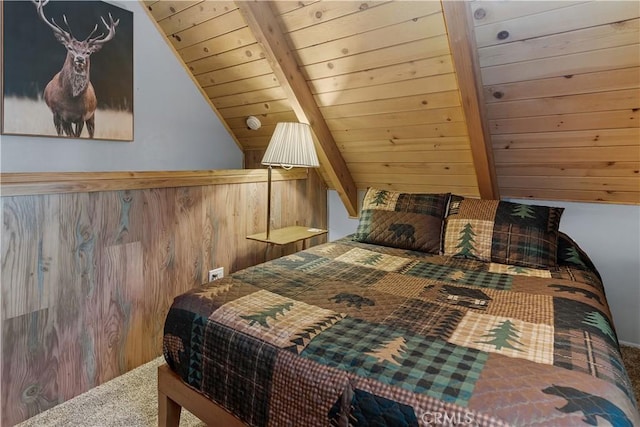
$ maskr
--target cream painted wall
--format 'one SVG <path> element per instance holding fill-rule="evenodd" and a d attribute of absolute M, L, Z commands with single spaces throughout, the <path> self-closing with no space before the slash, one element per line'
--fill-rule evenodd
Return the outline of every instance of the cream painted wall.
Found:
<path fill-rule="evenodd" d="M 134 142 L 95 141 L 71 139 L 2 135 L 0 146 L 0 169 L 4 172 L 95 171 L 191 170 L 243 168 L 243 154 L 197 88 L 147 15 L 140 2 L 136 1 L 110 2 L 134 13 Z"/>
<path fill-rule="evenodd" d="M 524 203 L 563 207 L 565 208 L 559 228 L 574 239 L 590 257 L 602 275 L 608 300 L 614 319 L 616 329 L 620 340 L 624 343 L 640 347 L 640 206 L 579 203 L 552 201 L 510 200 Z M 329 240 L 333 240 L 355 232 L 359 220 L 350 218 L 335 191 L 329 190 L 328 196 L 329 228 Z M 358 198 L 361 202 L 364 193 L 360 192 Z"/>

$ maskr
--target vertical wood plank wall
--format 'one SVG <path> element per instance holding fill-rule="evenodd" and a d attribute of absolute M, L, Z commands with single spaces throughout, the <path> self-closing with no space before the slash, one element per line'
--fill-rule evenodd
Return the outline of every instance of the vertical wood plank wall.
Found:
<path fill-rule="evenodd" d="M 160 355 L 164 317 L 175 296 L 206 281 L 206 272 L 214 266 L 224 266 L 226 274 L 263 261 L 266 253 L 264 244 L 244 239 L 246 235 L 265 230 L 266 182 L 187 187 L 1 197 L 0 202 L 3 219 L 2 244 L 2 411 L 1 425 L 10 426 L 82 393 Z M 273 182 L 273 209 L 274 227 L 300 224 L 326 228 L 326 189 L 314 172 L 307 179 Z"/>

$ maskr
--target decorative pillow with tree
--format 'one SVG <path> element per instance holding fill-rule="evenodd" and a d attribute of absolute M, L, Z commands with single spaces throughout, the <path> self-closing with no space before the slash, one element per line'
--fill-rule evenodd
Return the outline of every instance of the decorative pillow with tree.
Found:
<path fill-rule="evenodd" d="M 358 227 L 353 239 L 360 242 L 369 243 L 436 254 L 440 252 L 443 227 L 443 219 L 450 194 L 407 193 L 369 188 L 364 198 Z"/>
<path fill-rule="evenodd" d="M 599 272 L 590 258 L 573 239 L 563 232 L 559 232 L 558 241 L 558 265 L 560 266 L 565 265 L 582 270 L 594 272 L 600 280 L 601 278 Z"/>
<path fill-rule="evenodd" d="M 560 208 L 516 203 L 504 201 L 474 199 L 453 195 L 449 205 L 444 242 L 444 255 L 476 259 L 484 261 L 535 268 L 557 268 L 557 260 L 559 224 L 564 208 Z"/>

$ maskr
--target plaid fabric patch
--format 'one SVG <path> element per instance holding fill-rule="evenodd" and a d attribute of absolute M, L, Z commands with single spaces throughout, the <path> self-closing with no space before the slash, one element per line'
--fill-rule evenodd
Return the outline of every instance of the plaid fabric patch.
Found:
<path fill-rule="evenodd" d="M 469 408 L 487 412 L 511 426 L 531 425 L 565 426 L 586 426 L 582 420 L 583 416 L 582 412 L 574 412 L 575 418 L 569 417 L 556 409 L 565 405 L 568 401 L 540 392 L 553 384 L 574 384 L 581 379 L 575 373 L 549 365 L 538 364 L 527 360 L 507 357 L 496 353 L 492 353 L 485 364 L 481 378 L 476 384 L 474 395 L 469 404 Z"/>
<path fill-rule="evenodd" d="M 324 366 L 307 359 L 301 358 L 286 352 L 279 352 L 273 371 L 269 419 L 269 426 L 277 427 L 284 426 L 308 426 L 317 425 L 318 420 L 328 420 L 328 415 L 334 402 L 350 387 L 346 373 L 337 369 Z"/>
<path fill-rule="evenodd" d="M 551 271 L 552 278 L 584 283 L 592 286 L 597 289 L 602 290 L 604 289 L 603 285 L 598 273 L 590 271 L 577 269 L 567 266 L 560 266 L 557 271 Z"/>
<path fill-rule="evenodd" d="M 591 334 L 587 331 L 571 329 L 557 329 L 555 333 L 554 354 L 554 365 L 563 368 L 583 372 L 597 378 L 603 379 L 615 384 L 633 401 L 631 382 L 624 368 L 619 352 L 612 345 L 596 335 Z"/>
<path fill-rule="evenodd" d="M 313 270 L 312 271 L 312 275 L 325 280 L 329 277 L 343 281 L 366 286 L 373 285 L 386 275 L 386 272 L 362 266 L 355 265 L 338 261 L 334 261 L 329 263 L 324 263 Z"/>
<path fill-rule="evenodd" d="M 485 262 L 473 259 L 467 258 L 456 258 L 448 256 L 444 256 L 438 263 L 453 268 L 464 270 L 476 271 L 481 272 L 488 272 L 488 264 Z"/>
<path fill-rule="evenodd" d="M 447 220 L 444 242 L 444 255 L 464 257 L 465 258 L 473 258 L 484 261 L 490 260 L 491 254 L 491 248 L 494 223 L 491 221 L 472 219 L 463 219 L 451 218 Z"/>
<path fill-rule="evenodd" d="M 425 214 L 442 218 L 445 212 L 447 194 L 400 193 L 398 195 L 395 207 L 395 211 L 402 212 L 409 212 Z"/>
<path fill-rule="evenodd" d="M 351 318 L 345 318 L 316 337 L 301 354 L 301 356 L 351 373 L 367 377 L 417 393 L 421 393 L 441 399 L 447 402 L 465 405 L 470 397 L 488 354 L 476 350 L 454 345 L 438 339 L 423 337 L 401 329 L 394 329 L 384 325 L 371 323 Z"/>
<path fill-rule="evenodd" d="M 399 270 L 411 262 L 411 259 L 395 256 L 383 254 L 359 248 L 354 248 L 348 252 L 335 258 L 336 261 L 340 261 L 351 264 L 358 265 L 388 272 L 394 272 Z"/>
<path fill-rule="evenodd" d="M 389 273 L 370 288 L 382 292 L 408 298 L 417 298 L 426 287 L 436 285 L 437 281 L 428 279 L 421 277 L 412 277 L 407 275 L 396 273 Z"/>
<path fill-rule="evenodd" d="M 350 250 L 350 246 L 343 244 L 335 244 L 327 243 L 327 244 L 315 246 L 305 251 L 307 253 L 318 255 L 322 257 L 333 258 L 341 254 Z"/>
<path fill-rule="evenodd" d="M 530 277 L 534 277 L 551 278 L 552 276 L 551 271 L 543 269 L 536 269 L 524 267 L 516 265 L 512 265 L 495 263 L 489 263 L 489 267 L 488 271 L 492 273 L 496 273 L 505 274 L 525 276 Z"/>
<path fill-rule="evenodd" d="M 442 265 L 423 262 L 418 262 L 406 270 L 404 274 L 452 283 L 470 285 L 487 288 L 506 290 L 510 289 L 513 281 L 513 276 L 509 275 L 474 271 L 467 271 Z"/>
<path fill-rule="evenodd" d="M 182 340 L 180 337 L 169 334 L 165 334 L 163 338 L 163 354 L 166 354 L 165 359 L 170 359 L 174 361 L 178 364 L 180 364 L 180 359 L 181 353 L 184 354 L 185 350 Z"/>
<path fill-rule="evenodd" d="M 520 226 L 516 224 L 500 224 L 496 223 L 494 227 L 493 238 L 491 249 L 491 260 L 504 264 L 508 264 L 524 266 L 529 266 L 535 268 L 544 268 L 552 265 L 556 265 L 557 241 L 556 235 L 549 233 L 541 229 L 536 229 L 525 226 Z M 549 263 L 551 258 L 553 258 L 553 263 Z"/>
<path fill-rule="evenodd" d="M 275 266 L 267 268 L 256 266 L 234 273 L 234 278 L 238 279 L 255 286 L 285 295 L 297 293 L 313 284 L 313 278 L 303 272 L 286 268 Z"/>
<path fill-rule="evenodd" d="M 355 241 L 365 241 L 361 239 L 364 239 L 368 235 L 373 227 L 373 216 L 376 211 L 372 209 L 365 209 L 363 208 L 360 213 L 359 224 L 357 228 L 356 232 L 353 237 Z"/>
<path fill-rule="evenodd" d="M 318 258 L 308 262 L 299 264 L 296 268 L 290 269 L 282 265 L 266 268 L 260 265 L 242 270 L 234 274 L 234 278 L 241 280 L 244 282 L 269 291 L 274 293 L 293 298 L 301 292 L 317 285 L 322 279 L 306 273 L 305 269 L 312 269 L 316 267 L 316 263 L 322 264 L 330 261 L 326 259 Z"/>
<path fill-rule="evenodd" d="M 273 260 L 273 264 L 287 269 L 294 269 L 299 268 L 309 263 L 322 259 L 320 256 L 311 253 L 303 252 L 299 252 L 294 254 L 278 258 Z"/>
<path fill-rule="evenodd" d="M 419 335 L 437 338 L 447 341 L 464 315 L 463 311 L 455 309 L 449 307 L 415 299 L 409 299 L 384 320 L 384 324 L 391 326 L 409 330 Z"/>
<path fill-rule="evenodd" d="M 545 295 L 521 292 L 506 292 L 497 290 L 487 289 L 483 291 L 492 298 L 491 303 L 483 314 L 498 316 L 517 319 L 526 322 L 536 324 L 543 324 L 553 326 L 554 318 L 553 297 L 549 295 Z"/>
<path fill-rule="evenodd" d="M 459 202 L 456 198 L 450 205 L 449 214 L 446 221 L 445 244 L 445 255 L 464 257 L 476 257 L 483 260 L 535 268 L 557 267 L 558 226 L 564 208 L 558 208 L 491 200 L 464 199 Z M 491 227 L 484 225 L 480 226 L 481 221 L 492 223 Z M 487 248 L 487 238 L 490 242 Z"/>
<path fill-rule="evenodd" d="M 324 258 L 318 258 L 318 259 L 308 262 L 297 267 L 297 270 L 307 273 L 312 273 L 317 269 L 322 267 L 330 262 L 330 259 Z"/>
<path fill-rule="evenodd" d="M 617 337 L 610 318 L 610 313 L 605 313 L 591 305 L 563 297 L 553 297 L 554 309 L 554 322 L 556 329 L 570 329 L 574 328 L 578 325 L 585 330 L 606 340 L 616 347 L 618 344 Z"/>
<path fill-rule="evenodd" d="M 457 215 L 462 218 L 480 220 L 493 222 L 499 205 L 499 201 L 493 200 L 465 198 L 460 204 Z"/>
<path fill-rule="evenodd" d="M 423 394 L 418 394 L 390 385 L 347 373 L 350 383 L 353 388 L 364 390 L 377 396 L 386 397 L 401 404 L 412 407 L 420 425 L 425 427 L 437 424 L 436 416 L 440 416 L 439 423 L 443 425 L 470 425 L 479 427 L 502 426 L 510 425 L 483 411 L 487 410 L 475 411 L 467 406 L 454 404 Z M 385 426 L 398 425 L 395 419 L 379 425 L 380 427 Z M 450 421 L 444 421 L 445 413 Z"/>
<path fill-rule="evenodd" d="M 306 345 L 310 339 L 342 317 L 339 313 L 290 299 L 265 290 L 261 290 L 247 296 L 228 303 L 211 314 L 210 319 L 251 336 L 259 338 L 280 348 L 295 346 L 298 350 Z"/>
<path fill-rule="evenodd" d="M 511 357 L 525 359 L 544 364 L 553 364 L 553 327 L 548 325 L 528 323 L 517 319 L 495 316 L 468 311 L 448 341 L 455 344 L 488 352 L 498 353 Z"/>
<path fill-rule="evenodd" d="M 234 415 L 251 425 L 266 425 L 269 418 L 269 406 L 272 374 L 277 354 L 277 349 L 263 341 L 256 340 L 244 334 L 214 322 L 210 321 L 206 324 L 205 339 L 208 344 L 204 348 L 203 357 L 208 362 L 202 365 L 202 391 L 213 400 L 221 404 Z"/>

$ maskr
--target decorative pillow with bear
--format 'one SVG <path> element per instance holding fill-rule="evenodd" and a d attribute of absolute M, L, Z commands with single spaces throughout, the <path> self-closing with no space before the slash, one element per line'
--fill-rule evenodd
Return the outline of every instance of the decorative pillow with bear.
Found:
<path fill-rule="evenodd" d="M 362 242 L 438 254 L 440 252 L 443 227 L 443 219 L 450 194 L 407 193 L 369 188 L 364 198 L 358 227 L 353 239 Z"/>
<path fill-rule="evenodd" d="M 541 206 L 494 200 L 471 199 L 453 195 L 449 204 L 444 243 L 444 254 L 456 257 L 474 258 L 483 261 L 537 268 L 557 268 L 558 234 L 559 224 L 564 208 Z"/>

